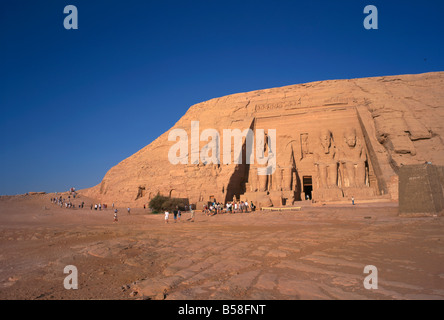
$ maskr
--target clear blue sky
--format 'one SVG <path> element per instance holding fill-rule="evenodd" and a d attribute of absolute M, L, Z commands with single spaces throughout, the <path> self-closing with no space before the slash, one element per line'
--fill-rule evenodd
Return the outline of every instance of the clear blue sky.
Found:
<path fill-rule="evenodd" d="M 310 1 L 183 0 L 179 1 L 91 0 L 42 0 L 38 1 L 2 0 L 0 6 L 0 194 L 17 194 L 32 191 L 64 191 L 73 186 L 79 189 L 97 185 L 110 168 L 147 145 L 170 128 L 195 103 L 234 93 L 321 80 L 444 71 L 444 0 L 401 1 L 340 0 Z M 363 28 L 364 8 L 368 3 L 378 7 L 378 30 L 367 30 Z M 65 5 L 74 5 L 78 8 L 79 30 L 66 30 L 63 26 Z"/>

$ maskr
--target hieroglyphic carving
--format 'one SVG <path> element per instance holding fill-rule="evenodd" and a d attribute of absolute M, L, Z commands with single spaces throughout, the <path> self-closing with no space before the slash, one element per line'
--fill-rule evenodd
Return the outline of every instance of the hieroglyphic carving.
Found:
<path fill-rule="evenodd" d="M 301 106 L 301 97 L 297 100 L 283 102 L 269 103 L 256 104 L 255 106 L 255 110 L 256 112 L 261 111 L 263 111 L 286 108 L 291 108 L 299 106 Z"/>

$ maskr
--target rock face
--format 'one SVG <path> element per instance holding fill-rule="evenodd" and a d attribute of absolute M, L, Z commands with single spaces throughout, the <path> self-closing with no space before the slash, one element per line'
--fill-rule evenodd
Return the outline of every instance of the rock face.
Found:
<path fill-rule="evenodd" d="M 192 203 L 199 204 L 214 200 L 221 202 L 236 200 L 250 200 L 261 206 L 292 205 L 297 201 L 309 198 L 318 201 L 334 201 L 352 199 L 398 199 L 398 171 L 401 166 L 429 162 L 444 166 L 444 72 L 415 75 L 408 75 L 342 80 L 323 81 L 236 94 L 210 100 L 195 105 L 168 131 L 144 148 L 109 170 L 101 184 L 81 192 L 107 203 L 143 205 L 158 193 L 168 196 L 186 198 Z M 256 154 L 249 165 L 245 160 L 250 155 L 246 138 L 242 139 L 242 163 L 233 163 L 236 155 L 231 152 L 231 164 L 222 155 L 226 151 L 223 136 L 224 129 L 252 130 L 255 146 L 263 146 L 264 154 L 270 161 L 261 164 Z M 188 139 L 186 143 L 187 148 L 180 156 L 183 163 L 172 164 L 168 156 L 177 142 L 167 139 L 172 129 L 182 129 Z M 274 170 L 268 175 L 258 175 L 259 171 L 270 164 L 271 155 L 275 155 Z M 205 160 L 215 156 L 214 150 L 220 151 L 220 164 Z M 192 121 L 199 121 L 198 135 L 193 137 Z M 204 148 L 217 140 L 220 148 L 209 151 Z M 218 140 L 207 139 L 207 132 L 219 133 Z M 264 129 L 266 137 L 260 141 L 259 129 Z M 235 150 L 234 139 L 225 144 Z M 192 146 L 197 140 L 199 144 L 198 148 Z M 272 136 L 275 128 L 274 141 Z"/>
<path fill-rule="evenodd" d="M 440 214 L 444 213 L 444 196 L 443 192 L 444 184 L 444 166 L 437 166 L 429 164 L 422 164 L 418 165 L 406 165 L 401 167 L 399 171 L 399 212 L 402 214 Z"/>

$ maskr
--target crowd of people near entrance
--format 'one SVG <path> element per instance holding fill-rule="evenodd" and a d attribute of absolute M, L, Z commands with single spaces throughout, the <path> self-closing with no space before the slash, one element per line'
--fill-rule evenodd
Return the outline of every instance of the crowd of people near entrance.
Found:
<path fill-rule="evenodd" d="M 210 216 L 217 214 L 224 213 L 231 213 L 229 214 L 238 213 L 245 213 L 250 211 L 253 212 L 256 210 L 256 207 L 252 201 L 248 202 L 249 201 L 234 201 L 232 202 L 228 202 L 224 205 L 220 203 L 213 202 L 212 204 L 204 205 L 203 208 L 204 213 Z"/>
<path fill-rule="evenodd" d="M 202 212 L 208 216 L 213 216 L 217 214 L 227 213 L 232 214 L 237 213 L 241 213 L 254 212 L 256 209 L 256 207 L 252 201 L 232 201 L 234 202 L 229 202 L 224 205 L 218 202 L 215 202 L 203 205 Z M 177 207 L 172 211 L 173 217 L 175 223 L 181 220 L 182 211 Z M 194 223 L 195 219 L 195 212 L 191 206 L 185 206 L 185 211 L 189 211 L 191 214 L 190 218 L 186 220 Z M 165 219 L 165 223 L 169 223 L 170 218 L 171 214 L 169 210 L 166 210 L 164 218 Z"/>

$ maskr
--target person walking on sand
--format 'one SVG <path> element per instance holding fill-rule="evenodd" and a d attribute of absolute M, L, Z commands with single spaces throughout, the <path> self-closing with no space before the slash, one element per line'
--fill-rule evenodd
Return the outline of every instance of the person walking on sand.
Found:
<path fill-rule="evenodd" d="M 175 224 L 177 221 L 177 217 L 178 213 L 177 206 L 175 210 L 173 210 L 174 222 Z"/>
<path fill-rule="evenodd" d="M 113 220 L 114 223 L 119 221 L 118 220 L 117 214 L 118 210 L 116 208 L 114 211 L 114 222 Z"/>
<path fill-rule="evenodd" d="M 194 210 L 192 208 L 190 209 L 191 213 L 191 222 L 194 222 L 195 216 Z"/>
<path fill-rule="evenodd" d="M 351 199 L 352 201 L 352 205 L 355 205 L 355 200 L 353 195 Z"/>
<path fill-rule="evenodd" d="M 165 211 L 165 223 L 168 223 L 169 217 L 169 212 L 167 211 Z"/>
<path fill-rule="evenodd" d="M 130 213 L 130 208 L 128 206 L 127 211 L 129 215 Z"/>

